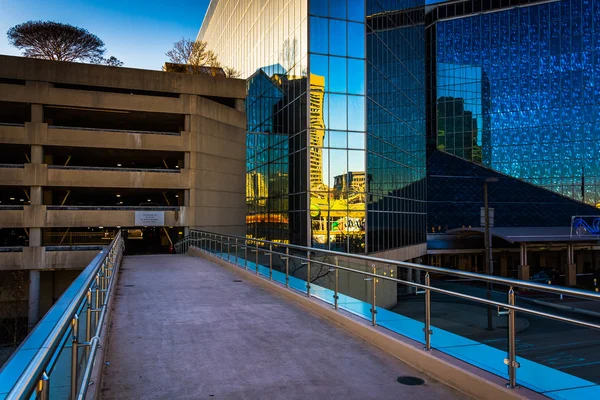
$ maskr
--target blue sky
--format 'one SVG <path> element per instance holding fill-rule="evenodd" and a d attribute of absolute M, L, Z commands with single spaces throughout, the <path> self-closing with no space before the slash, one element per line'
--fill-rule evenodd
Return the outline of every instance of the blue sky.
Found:
<path fill-rule="evenodd" d="M 0 0 L 0 54 L 20 55 L 18 50 L 10 46 L 5 34 L 11 26 L 30 20 L 51 20 L 75 25 L 86 29 L 104 41 L 108 56 L 114 56 L 123 61 L 126 67 L 149 69 L 160 69 L 166 59 L 165 53 L 171 48 L 172 44 L 183 37 L 196 38 L 210 0 L 179 0 L 175 1 L 137 0 Z M 442 0 L 427 0 L 428 4 Z"/>
<path fill-rule="evenodd" d="M 9 45 L 6 33 L 11 26 L 30 20 L 53 20 L 58 22 L 69 23 L 86 29 L 104 41 L 108 56 L 115 56 L 125 63 L 126 67 L 149 69 L 160 69 L 166 59 L 165 53 L 171 48 L 173 43 L 183 37 L 195 39 L 203 19 L 209 0 L 180 0 L 176 1 L 136 0 L 0 0 L 0 54 L 20 55 L 19 51 Z"/>

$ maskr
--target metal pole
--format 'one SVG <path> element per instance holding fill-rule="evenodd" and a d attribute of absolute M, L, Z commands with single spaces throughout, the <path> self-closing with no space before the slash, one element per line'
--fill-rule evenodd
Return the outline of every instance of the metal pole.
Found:
<path fill-rule="evenodd" d="M 431 332 L 431 302 L 430 298 L 431 294 L 429 288 L 426 288 L 425 291 L 425 329 L 424 327 L 425 335 L 425 350 L 431 350 L 431 336 L 430 338 Z M 430 276 L 428 271 L 425 276 L 425 285 L 428 287 L 430 286 Z"/>
<path fill-rule="evenodd" d="M 79 324 L 77 315 L 75 315 L 72 320 L 72 349 L 71 372 L 71 399 L 75 399 L 77 395 L 78 371 L 78 328 Z"/>
<path fill-rule="evenodd" d="M 269 244 L 269 269 L 270 267 L 269 274 L 269 278 L 272 282 L 273 278 L 273 274 L 272 253 L 273 251 L 272 244 Z"/>
<path fill-rule="evenodd" d="M 335 277 L 334 294 L 334 307 L 337 311 L 339 308 L 338 300 L 339 298 L 339 269 L 335 268 L 334 277 Z M 339 260 L 337 256 L 335 256 L 335 263 L 336 267 L 339 265 Z"/>
<path fill-rule="evenodd" d="M 235 263 L 237 265 L 239 265 L 238 260 L 238 251 L 239 249 L 238 244 L 238 240 L 236 237 L 235 242 L 235 250 L 236 248 Z"/>
<path fill-rule="evenodd" d="M 97 329 L 99 320 L 99 316 L 100 300 L 99 296 L 100 292 L 99 283 L 99 276 L 96 276 L 95 281 L 95 308 L 95 324 L 94 328 Z"/>
<path fill-rule="evenodd" d="M 286 288 L 289 288 L 289 248 L 286 248 L 286 259 L 285 274 L 286 272 L 285 284 Z"/>
<path fill-rule="evenodd" d="M 258 261 L 259 257 L 258 242 L 259 241 L 255 241 L 255 253 L 256 251 L 255 260 L 255 270 L 257 276 L 259 273 L 259 266 Z"/>
<path fill-rule="evenodd" d="M 220 235 L 220 258 L 223 259 L 223 237 L 224 236 Z"/>
<path fill-rule="evenodd" d="M 310 297 L 310 293 L 311 285 L 310 286 L 311 278 L 311 268 L 310 255 L 310 251 L 308 251 L 307 254 L 307 260 L 308 258 L 307 265 L 307 280 L 306 278 L 307 297 Z"/>
<path fill-rule="evenodd" d="M 376 284 L 377 280 L 376 277 L 373 277 L 372 282 L 372 308 L 371 312 L 372 316 L 372 325 L 376 327 L 376 312 L 377 314 L 376 307 Z M 376 273 L 376 267 L 374 263 L 372 265 L 372 271 L 375 276 Z"/>
<path fill-rule="evenodd" d="M 489 216 L 488 193 L 488 185 L 487 181 L 484 181 L 484 216 L 485 230 L 484 234 L 485 252 L 485 262 L 486 274 L 492 275 L 492 267 L 491 250 L 490 235 Z M 492 308 L 488 304 L 487 311 L 487 330 L 493 330 L 493 323 Z M 491 301 L 491 290 L 492 288 L 490 282 L 487 282 L 487 299 Z"/>
<path fill-rule="evenodd" d="M 39 382 L 38 389 L 39 394 L 37 399 L 40 400 L 49 400 L 49 395 L 50 383 L 48 375 L 44 372 L 42 375 L 42 377 Z"/>
<path fill-rule="evenodd" d="M 247 271 L 248 269 L 248 263 L 247 265 L 248 259 L 248 250 L 247 252 L 248 247 L 248 243 L 247 239 L 244 239 L 244 266 Z"/>
<path fill-rule="evenodd" d="M 506 386 L 510 388 L 516 388 L 516 369 L 520 366 L 516 359 L 516 338 L 515 315 L 515 311 L 510 309 L 508 311 L 508 359 L 504 360 L 508 367 L 509 382 Z M 514 306 L 515 304 L 515 294 L 513 289 L 511 286 L 508 295 L 508 304 Z"/>
<path fill-rule="evenodd" d="M 88 289 L 86 296 L 87 305 L 88 305 L 86 312 L 86 342 L 89 343 L 91 339 L 91 332 L 92 300 L 92 293 L 91 289 Z M 89 346 L 86 346 L 85 350 L 86 352 L 86 360 L 89 356 Z"/>
<path fill-rule="evenodd" d="M 227 237 L 227 260 L 230 261 L 230 239 L 231 238 Z"/>

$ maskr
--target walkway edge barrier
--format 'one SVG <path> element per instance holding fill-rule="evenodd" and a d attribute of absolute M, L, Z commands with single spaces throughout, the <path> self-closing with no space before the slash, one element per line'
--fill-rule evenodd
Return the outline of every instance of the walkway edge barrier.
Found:
<path fill-rule="evenodd" d="M 115 278 L 108 294 L 108 300 L 106 306 L 106 314 L 100 330 L 105 333 L 99 337 L 98 346 L 99 349 L 95 357 L 94 362 L 89 381 L 94 383 L 92 388 L 91 386 L 85 395 L 85 400 L 92 400 L 99 399 L 100 397 L 102 385 L 102 379 L 104 375 L 105 361 L 107 352 L 110 345 L 110 341 L 112 317 L 114 306 L 115 294 L 119 282 L 120 270 L 123 261 L 121 258 L 121 262 L 116 266 Z"/>
<path fill-rule="evenodd" d="M 313 298 L 309 298 L 253 273 L 240 268 L 229 262 L 190 246 L 188 250 L 188 255 L 203 258 L 224 267 L 249 281 L 273 292 L 325 318 L 351 333 L 357 336 L 436 380 L 473 398 L 494 400 L 499 399 L 540 399 L 547 398 L 526 388 L 510 389 L 505 386 L 506 380 L 437 351 L 423 351 L 423 345 L 406 338 L 389 335 L 384 329 L 371 326 L 365 321 L 348 313 L 343 313 Z"/>

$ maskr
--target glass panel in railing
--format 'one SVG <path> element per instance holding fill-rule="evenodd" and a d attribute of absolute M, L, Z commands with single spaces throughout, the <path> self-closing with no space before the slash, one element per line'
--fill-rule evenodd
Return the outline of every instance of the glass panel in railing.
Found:
<path fill-rule="evenodd" d="M 289 287 L 306 294 L 307 264 L 307 251 L 291 248 L 290 247 L 289 254 Z"/>
<path fill-rule="evenodd" d="M 311 252 L 311 275 L 310 279 L 311 285 L 311 295 L 329 303 L 334 304 L 335 272 L 335 257 L 330 253 L 316 250 Z"/>
<path fill-rule="evenodd" d="M 528 321 L 526 329 L 518 329 L 516 334 L 517 350 L 517 360 L 521 366 L 517 369 L 517 383 L 540 392 L 550 392 L 553 398 L 570 399 L 593 399 L 600 398 L 600 364 L 600 331 L 590 328 L 574 324 L 517 312 L 516 319 Z M 600 302 L 571 297 L 564 295 L 528 290 L 518 290 L 516 301 L 518 306 L 574 320 L 578 320 L 598 325 L 600 321 Z"/>
<path fill-rule="evenodd" d="M 431 292 L 431 324 L 433 333 L 431 337 L 431 344 L 433 348 L 500 376 L 508 378 L 506 365 L 503 361 L 507 358 L 508 344 L 508 315 L 505 309 L 490 306 L 477 301 L 463 299 L 453 296 Z M 434 287 L 438 287 L 465 295 L 506 303 L 508 289 L 498 285 L 488 288 L 484 282 L 473 281 L 465 282 L 457 282 L 453 278 L 433 276 L 430 282 Z M 424 294 L 419 295 L 422 306 L 416 311 L 414 305 L 404 302 L 400 311 L 403 315 L 413 318 L 415 311 L 423 316 L 424 304 Z M 526 318 L 517 317 L 515 321 L 515 328 L 518 333 L 527 329 L 528 323 Z"/>
<path fill-rule="evenodd" d="M 273 280 L 282 284 L 285 285 L 286 279 L 286 262 L 285 245 L 273 244 L 272 247 L 273 254 L 272 257 L 272 267 L 273 271 L 272 274 Z"/>
<path fill-rule="evenodd" d="M 367 319 L 371 320 L 372 282 L 369 277 L 361 273 L 368 271 L 365 261 L 343 256 L 337 257 L 337 264 L 341 267 L 349 269 L 339 269 L 337 278 L 338 286 L 338 304 L 340 308 Z M 315 295 L 332 305 L 334 303 L 336 274 L 334 268 L 330 266 L 327 270 L 328 274 L 319 280 L 319 286 L 324 289 L 315 289 Z M 325 259 L 329 265 L 336 265 L 336 256 L 327 255 Z"/>
<path fill-rule="evenodd" d="M 70 327 L 65 334 L 57 351 L 58 353 L 52 364 L 51 369 L 48 375 L 50 379 L 50 399 L 65 399 L 69 398 L 71 377 L 71 367 L 72 331 Z"/>

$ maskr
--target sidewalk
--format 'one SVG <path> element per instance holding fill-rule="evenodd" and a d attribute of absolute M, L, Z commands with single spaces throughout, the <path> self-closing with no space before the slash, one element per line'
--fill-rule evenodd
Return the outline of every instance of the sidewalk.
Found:
<path fill-rule="evenodd" d="M 242 279 L 227 270 L 201 258 L 171 255 L 125 256 L 119 278 L 106 360 L 110 363 L 105 370 L 101 399 L 242 399 L 249 400 L 342 399 L 346 400 L 389 399 L 454 399 L 465 398 L 461 394 L 426 376 L 365 341 L 301 307 Z M 397 382 L 398 376 L 414 376 L 426 379 L 427 385 L 406 387 Z"/>

